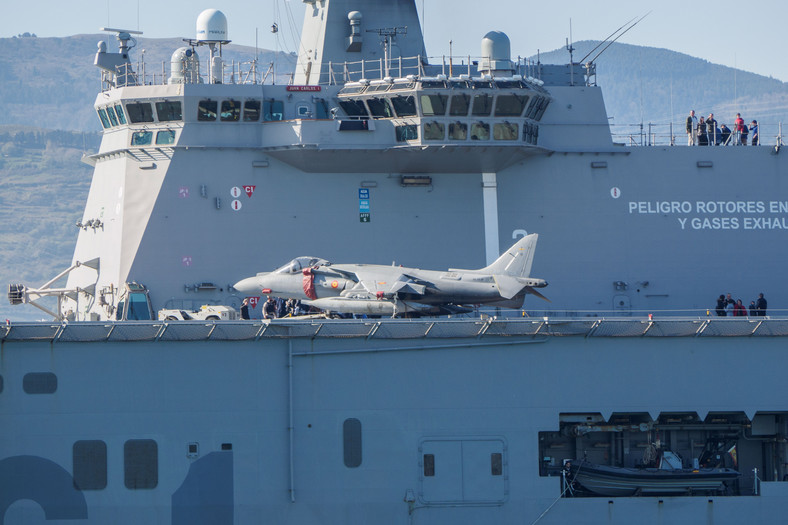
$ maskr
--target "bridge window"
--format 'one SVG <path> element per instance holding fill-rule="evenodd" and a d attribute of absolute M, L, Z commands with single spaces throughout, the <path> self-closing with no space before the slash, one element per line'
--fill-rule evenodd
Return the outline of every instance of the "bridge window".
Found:
<path fill-rule="evenodd" d="M 100 490 L 106 488 L 107 484 L 107 451 L 106 442 L 99 440 L 82 440 L 74 443 L 72 450 L 73 474 L 75 487 L 79 490 Z"/>
<path fill-rule="evenodd" d="M 121 125 L 125 125 L 127 123 L 125 115 L 121 105 L 116 103 L 115 107 L 115 111 Z"/>
<path fill-rule="evenodd" d="M 280 121 L 284 120 L 284 105 L 283 101 L 271 99 L 266 99 L 263 103 L 263 115 L 264 121 Z"/>
<path fill-rule="evenodd" d="M 362 462 L 362 429 L 360 421 L 355 418 L 349 418 L 344 421 L 343 426 L 343 440 L 344 462 L 345 466 L 349 468 L 356 468 L 360 466 Z"/>
<path fill-rule="evenodd" d="M 137 123 L 154 122 L 152 108 L 150 103 L 130 103 L 125 105 L 129 120 L 132 124 Z"/>
<path fill-rule="evenodd" d="M 536 145 L 538 137 L 538 127 L 537 125 L 526 122 L 523 127 L 523 141 L 530 144 Z"/>
<path fill-rule="evenodd" d="M 106 109 L 102 108 L 98 110 L 98 114 L 103 127 L 103 128 L 108 129 L 111 125 L 107 116 Z"/>
<path fill-rule="evenodd" d="M 535 96 L 531 101 L 528 107 L 527 112 L 525 116 L 528 118 L 534 119 L 539 109 L 540 103 L 543 97 L 539 96 Z"/>
<path fill-rule="evenodd" d="M 396 112 L 399 117 L 410 116 L 416 116 L 417 114 L 415 102 L 415 98 L 412 96 L 396 96 L 391 99 L 391 102 Z"/>
<path fill-rule="evenodd" d="M 449 123 L 449 140 L 467 140 L 468 130 L 467 124 L 459 122 Z"/>
<path fill-rule="evenodd" d="M 488 123 L 480 122 L 476 122 L 471 125 L 471 140 L 489 140 L 490 136 L 490 127 Z"/>
<path fill-rule="evenodd" d="M 224 100 L 221 104 L 221 111 L 220 115 L 221 121 L 230 121 L 234 122 L 239 120 L 240 117 L 241 105 L 240 101 L 234 100 Z"/>
<path fill-rule="evenodd" d="M 163 101 L 155 103 L 157 113 L 159 121 L 177 121 L 182 120 L 181 101 Z"/>
<path fill-rule="evenodd" d="M 434 94 L 432 95 L 421 95 L 420 99 L 421 103 L 422 114 L 425 116 L 441 116 L 445 115 L 447 107 L 448 96 L 443 94 Z"/>
<path fill-rule="evenodd" d="M 513 124 L 508 122 L 498 123 L 494 124 L 493 131 L 493 136 L 495 140 L 517 140 L 519 133 L 519 128 L 517 124 Z"/>
<path fill-rule="evenodd" d="M 394 114 L 388 99 L 382 98 L 373 98 L 366 100 L 371 114 L 375 118 L 392 118 Z"/>
<path fill-rule="evenodd" d="M 424 128 L 423 136 L 425 140 L 444 140 L 445 136 L 445 127 L 443 123 L 437 122 L 427 122 L 423 124 Z"/>
<path fill-rule="evenodd" d="M 112 126 L 118 126 L 118 122 L 113 106 L 109 106 L 105 109 L 107 110 L 107 116 L 108 116 Z"/>
<path fill-rule="evenodd" d="M 483 94 L 476 94 L 473 98 L 472 115 L 477 116 L 489 116 L 491 112 L 492 108 L 493 98 L 491 95 L 482 93 Z"/>
<path fill-rule="evenodd" d="M 153 440 L 147 439 L 127 440 L 124 445 L 124 482 L 126 487 L 130 489 L 154 489 L 158 484 L 158 460 L 157 443 Z"/>
<path fill-rule="evenodd" d="M 198 104 L 198 121 L 216 121 L 218 105 L 217 101 L 209 100 L 201 100 Z"/>
<path fill-rule="evenodd" d="M 259 121 L 261 112 L 261 100 L 248 100 L 244 102 L 243 109 L 243 122 L 254 122 Z"/>
<path fill-rule="evenodd" d="M 470 98 L 468 94 L 463 93 L 459 94 L 454 94 L 451 98 L 449 109 L 449 114 L 452 116 L 466 116 L 468 113 Z"/>
<path fill-rule="evenodd" d="M 348 116 L 353 117 L 367 117 L 368 115 L 366 108 L 362 101 L 358 100 L 340 100 L 339 104 L 343 110 Z"/>
<path fill-rule="evenodd" d="M 139 132 L 135 132 L 132 134 L 131 143 L 132 146 L 142 146 L 151 144 L 153 135 L 151 131 L 141 131 Z"/>
<path fill-rule="evenodd" d="M 528 98 L 527 96 L 521 96 L 512 94 L 514 95 L 498 95 L 495 106 L 495 117 L 516 117 L 520 116 L 525 108 Z"/>
<path fill-rule="evenodd" d="M 54 373 L 48 372 L 42 372 L 38 373 L 28 373 L 23 376 L 23 389 L 26 394 L 52 394 L 56 392 L 57 388 L 57 377 Z"/>
<path fill-rule="evenodd" d="M 173 144 L 175 140 L 175 130 L 165 130 L 157 132 L 156 139 L 156 145 L 164 145 Z"/>
<path fill-rule="evenodd" d="M 418 139 L 418 127 L 415 125 L 403 125 L 399 126 L 395 126 L 396 140 L 399 142 L 403 142 Z"/>

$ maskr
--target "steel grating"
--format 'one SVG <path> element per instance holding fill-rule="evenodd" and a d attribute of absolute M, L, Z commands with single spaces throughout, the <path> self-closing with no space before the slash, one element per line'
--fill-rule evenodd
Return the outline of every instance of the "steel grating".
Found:
<path fill-rule="evenodd" d="M 246 321 L 234 323 L 216 323 L 214 331 L 209 336 L 209 340 L 226 341 L 237 341 L 253 339 L 260 333 L 263 325 L 258 322 L 253 322 Z"/>
<path fill-rule="evenodd" d="M 548 334 L 560 336 L 569 335 L 587 335 L 598 321 L 599 320 L 578 321 L 574 320 L 562 321 L 548 320 L 543 328 L 538 332 L 541 334 Z"/>
<path fill-rule="evenodd" d="M 484 336 L 514 336 L 535 335 L 544 324 L 543 320 L 538 321 L 529 319 L 519 320 L 496 320 L 492 322 L 484 333 Z"/>
<path fill-rule="evenodd" d="M 373 322 L 353 321 L 337 321 L 332 323 L 324 323 L 315 337 L 330 337 L 339 338 L 368 337 L 377 324 Z"/>
<path fill-rule="evenodd" d="M 72 322 L 65 325 L 57 340 L 60 342 L 93 342 L 106 340 L 114 325 L 110 323 L 85 322 L 75 323 Z"/>
<path fill-rule="evenodd" d="M 264 328 L 260 337 L 267 338 L 296 337 L 314 337 L 321 328 L 323 324 L 312 322 L 283 322 L 271 321 Z"/>
<path fill-rule="evenodd" d="M 460 337 L 464 338 L 473 337 L 477 337 L 487 324 L 486 322 L 482 321 L 469 322 L 465 321 L 435 321 L 425 335 L 430 338 L 455 338 Z"/>
<path fill-rule="evenodd" d="M 643 336 L 649 328 L 649 322 L 642 320 L 628 320 L 624 321 L 614 320 L 601 320 L 589 335 L 596 337 L 634 337 Z"/>
<path fill-rule="evenodd" d="M 373 336 L 375 338 L 397 339 L 416 338 L 424 337 L 433 322 L 401 320 L 388 320 L 386 321 L 381 321 Z"/>
<path fill-rule="evenodd" d="M 644 335 L 647 337 L 687 337 L 696 335 L 698 331 L 707 321 L 700 319 L 672 320 L 664 320 L 660 319 L 651 323 L 651 326 Z"/>
<path fill-rule="evenodd" d="M 754 331 L 753 335 L 760 336 L 784 336 L 788 335 L 788 320 L 772 320 L 763 318 L 762 320 L 756 321 L 752 318 Z"/>
<path fill-rule="evenodd" d="M 204 340 L 208 338 L 215 326 L 213 323 L 202 321 L 174 321 L 174 322 L 165 322 L 163 331 L 159 336 L 159 340 L 182 341 L 191 341 Z"/>
<path fill-rule="evenodd" d="M 111 332 L 108 337 L 107 341 L 148 341 L 156 339 L 163 326 L 163 323 L 147 322 L 132 322 L 134 323 L 126 322 L 118 322 L 114 324 Z"/>
<path fill-rule="evenodd" d="M 757 322 L 746 318 L 744 319 L 730 319 L 708 320 L 705 326 L 699 331 L 698 335 L 703 337 L 712 336 L 750 336 L 757 325 Z"/>
<path fill-rule="evenodd" d="M 3 339 L 5 341 L 34 341 L 53 340 L 62 326 L 61 324 L 41 323 L 26 323 L 24 324 L 12 324 Z"/>

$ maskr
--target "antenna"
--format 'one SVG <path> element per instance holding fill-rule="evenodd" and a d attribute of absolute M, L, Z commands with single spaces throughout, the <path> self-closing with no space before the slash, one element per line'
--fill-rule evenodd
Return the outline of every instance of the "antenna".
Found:
<path fill-rule="evenodd" d="M 573 75 L 574 70 L 573 51 L 576 49 L 573 47 L 572 34 L 572 21 L 570 17 L 569 21 L 570 31 L 570 35 L 568 39 L 567 38 L 566 48 L 570 55 L 570 86 L 574 86 L 574 82 Z"/>
<path fill-rule="evenodd" d="M 651 13 L 650 11 L 644 15 L 635 22 L 630 25 L 622 32 L 612 40 L 598 53 L 589 61 L 589 64 L 593 64 L 598 57 L 617 40 L 638 24 L 641 21 Z"/>
<path fill-rule="evenodd" d="M 378 34 L 384 47 L 384 55 L 385 73 L 384 77 L 389 77 L 389 64 L 391 47 L 398 34 L 407 34 L 407 26 L 401 26 L 399 27 L 388 28 L 370 29 L 366 30 L 366 32 L 372 32 Z"/>

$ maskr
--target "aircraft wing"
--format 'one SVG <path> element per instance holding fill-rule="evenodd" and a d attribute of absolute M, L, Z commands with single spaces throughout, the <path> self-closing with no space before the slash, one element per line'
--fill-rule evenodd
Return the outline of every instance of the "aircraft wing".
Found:
<path fill-rule="evenodd" d="M 329 270 L 341 273 L 346 277 L 359 283 L 354 289 L 362 289 L 372 294 L 382 293 L 388 295 L 399 293 L 406 293 L 420 295 L 424 295 L 429 284 L 404 273 L 398 267 L 372 266 L 359 265 L 355 267 L 338 268 L 334 265 Z"/>

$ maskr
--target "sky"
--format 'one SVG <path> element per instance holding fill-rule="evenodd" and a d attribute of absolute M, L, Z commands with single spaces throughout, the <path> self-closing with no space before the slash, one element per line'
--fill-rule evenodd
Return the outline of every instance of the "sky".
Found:
<path fill-rule="evenodd" d="M 449 40 L 453 40 L 454 55 L 479 55 L 481 37 L 490 30 L 505 31 L 512 42 L 512 57 L 535 55 L 537 50 L 550 51 L 565 45 L 572 25 L 572 40 L 602 40 L 632 18 L 651 13 L 618 41 L 630 44 L 671 49 L 713 62 L 788 81 L 785 32 L 788 27 L 788 3 L 783 0 L 716 0 L 709 2 L 666 0 L 656 2 L 565 0 L 550 3 L 536 0 L 415 0 L 422 19 L 428 56 L 449 55 Z M 302 0 L 189 0 L 46 0 L 14 1 L 8 0 L 0 18 L 0 37 L 10 37 L 27 31 L 41 37 L 96 33 L 102 27 L 142 30 L 145 37 L 158 38 L 173 37 L 194 38 L 196 18 L 203 9 L 218 8 L 227 16 L 229 37 L 236 44 L 255 46 L 255 31 L 260 48 L 295 51 L 304 11 Z M 275 21 L 279 27 L 278 40 L 269 30 Z"/>

